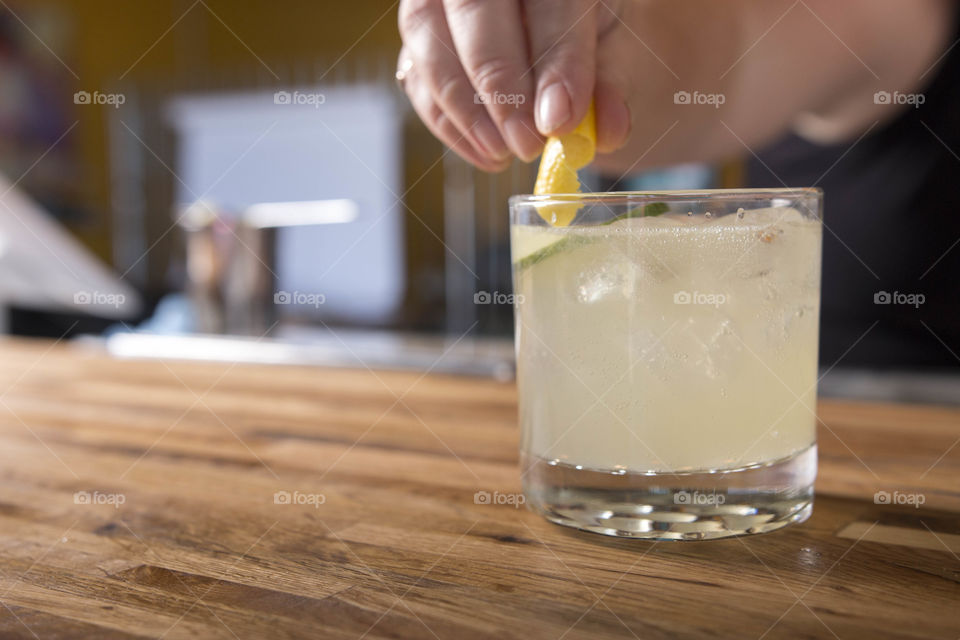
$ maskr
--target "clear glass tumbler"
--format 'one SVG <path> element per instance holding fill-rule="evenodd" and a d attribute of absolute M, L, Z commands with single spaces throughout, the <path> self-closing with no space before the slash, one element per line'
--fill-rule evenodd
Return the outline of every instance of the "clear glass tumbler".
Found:
<path fill-rule="evenodd" d="M 823 193 L 818 189 L 602 193 L 553 196 L 514 196 L 510 201 L 523 485 L 528 505 L 553 522 L 608 535 L 660 539 L 704 539 L 770 531 L 810 517 L 816 468 L 816 399 Z M 570 226 L 552 226 L 548 221 L 576 215 Z"/>

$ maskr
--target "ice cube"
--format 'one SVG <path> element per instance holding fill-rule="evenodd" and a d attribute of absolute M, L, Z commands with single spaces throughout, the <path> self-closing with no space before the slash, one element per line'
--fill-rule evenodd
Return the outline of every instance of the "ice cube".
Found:
<path fill-rule="evenodd" d="M 711 379 L 719 379 L 730 366 L 730 361 L 738 354 L 742 347 L 740 339 L 736 335 L 735 328 L 731 319 L 725 317 L 707 333 L 706 338 L 702 339 L 691 331 L 692 343 L 696 345 L 696 351 L 697 357 L 692 361 L 693 368 L 701 374 Z"/>
<path fill-rule="evenodd" d="M 745 226 L 763 226 L 773 224 L 791 224 L 805 221 L 804 215 L 799 210 L 789 207 L 772 207 L 745 211 L 741 216 L 739 211 L 735 219 L 738 225 Z"/>
<path fill-rule="evenodd" d="M 609 260 L 593 264 L 581 271 L 577 290 L 577 300 L 582 303 L 592 304 L 611 296 L 618 296 L 631 297 L 633 290 L 633 264 L 620 255 L 615 255 Z"/>

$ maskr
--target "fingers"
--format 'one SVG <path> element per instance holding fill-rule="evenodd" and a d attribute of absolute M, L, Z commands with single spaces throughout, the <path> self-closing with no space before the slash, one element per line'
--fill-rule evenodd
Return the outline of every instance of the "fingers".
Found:
<path fill-rule="evenodd" d="M 512 151 L 526 162 L 533 159 L 542 151 L 543 140 L 537 131 L 533 116 L 534 80 L 533 74 L 528 72 L 528 54 L 519 0 L 443 0 L 447 21 L 455 48 L 468 78 L 484 104 L 487 112 Z"/>
<path fill-rule="evenodd" d="M 445 143 L 466 158 L 462 151 L 467 145 L 473 149 L 470 155 L 480 161 L 469 160 L 482 168 L 503 165 L 510 152 L 483 105 L 475 97 L 475 92 L 456 54 L 444 14 L 442 0 L 410 0 L 401 5 L 399 21 L 405 44 L 400 58 L 408 57 L 411 61 L 405 87 L 414 103 L 414 92 L 424 91 L 429 95 L 416 95 L 415 107 L 429 128 L 449 132 L 454 129 L 459 133 L 451 140 L 434 131 Z M 444 118 L 435 117 L 434 109 L 439 109 Z"/>
<path fill-rule="evenodd" d="M 598 153 L 610 153 L 625 145 L 629 137 L 632 127 L 631 114 L 622 92 L 616 85 L 604 80 L 599 80 L 595 89 L 595 101 L 597 128 L 597 139 L 596 148 Z"/>
<path fill-rule="evenodd" d="M 510 164 L 510 159 L 495 160 L 488 157 L 484 152 L 477 149 L 474 145 L 444 112 L 434 100 L 428 85 L 413 66 L 407 73 L 404 86 L 415 111 L 433 135 L 468 162 L 485 171 L 500 172 Z"/>
<path fill-rule="evenodd" d="M 494 172 L 508 166 L 510 152 L 529 162 L 541 152 L 545 135 L 562 135 L 574 129 L 586 114 L 591 98 L 596 102 L 598 152 L 608 153 L 624 145 L 631 130 L 630 100 L 634 88 L 630 83 L 631 72 L 621 53 L 629 48 L 604 45 L 598 50 L 598 24 L 606 34 L 616 18 L 608 4 L 588 0 L 402 0 L 399 19 L 405 54 L 413 61 L 405 87 L 417 112 L 435 135 L 465 159 L 483 169 Z"/>
<path fill-rule="evenodd" d="M 584 117 L 594 93 L 595 73 L 595 55 L 597 36 L 595 0 L 523 0 L 529 27 L 528 31 L 536 85 L 536 98 L 535 111 L 538 130 L 542 135 L 562 135 L 572 130 Z"/>
<path fill-rule="evenodd" d="M 625 145 L 628 140 L 633 124 L 629 107 L 636 92 L 645 90 L 634 79 L 635 70 L 628 65 L 623 64 L 623 51 L 630 51 L 630 43 L 623 40 L 633 36 L 620 31 L 609 34 L 601 44 L 596 55 L 596 75 L 594 96 L 597 120 L 597 153 L 610 153 Z M 604 20 L 604 16 L 600 15 L 597 19 Z"/>

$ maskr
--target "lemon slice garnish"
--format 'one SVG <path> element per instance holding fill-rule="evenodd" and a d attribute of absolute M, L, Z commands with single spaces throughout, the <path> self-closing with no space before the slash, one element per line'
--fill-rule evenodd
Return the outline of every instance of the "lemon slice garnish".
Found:
<path fill-rule="evenodd" d="M 565 194 L 580 192 L 580 184 L 576 172 L 590 163 L 594 159 L 596 148 L 596 123 L 594 102 L 591 101 L 587 114 L 574 130 L 564 136 L 547 138 L 534 189 L 534 195 Z M 554 226 L 567 226 L 575 217 L 580 205 L 576 203 L 551 204 L 538 207 L 538 213 L 548 222 Z"/>

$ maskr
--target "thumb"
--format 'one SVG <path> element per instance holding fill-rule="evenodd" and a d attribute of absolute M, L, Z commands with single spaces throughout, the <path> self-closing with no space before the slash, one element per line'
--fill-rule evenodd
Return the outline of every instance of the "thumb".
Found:
<path fill-rule="evenodd" d="M 569 132 L 585 117 L 593 94 L 595 79 L 595 57 L 597 34 L 594 4 L 586 0 L 524 0 L 530 50 L 536 89 L 534 111 L 537 128 L 544 135 L 561 135 Z"/>

